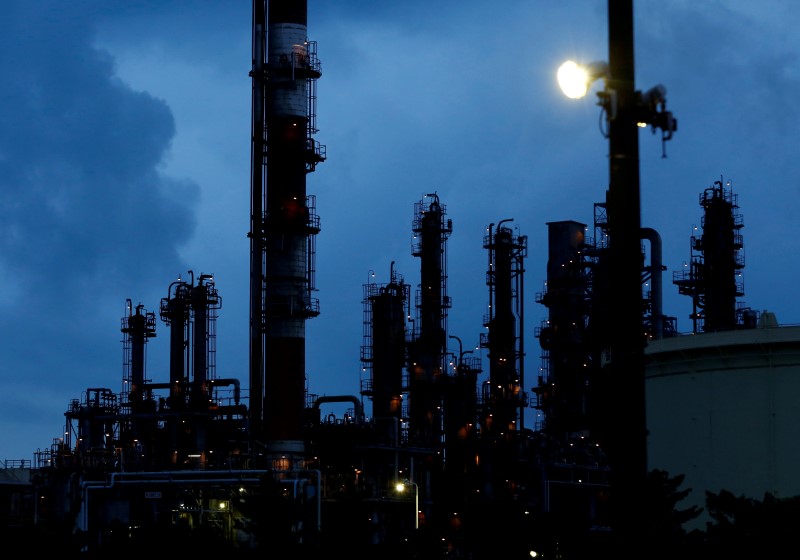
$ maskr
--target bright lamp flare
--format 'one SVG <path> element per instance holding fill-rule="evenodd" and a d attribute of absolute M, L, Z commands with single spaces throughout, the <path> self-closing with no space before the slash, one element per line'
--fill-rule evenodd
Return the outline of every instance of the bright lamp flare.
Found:
<path fill-rule="evenodd" d="M 590 78 L 585 68 L 577 64 L 573 61 L 567 61 L 558 68 L 557 77 L 560 86 L 564 94 L 568 97 L 574 99 L 582 98 L 587 94 Z"/>

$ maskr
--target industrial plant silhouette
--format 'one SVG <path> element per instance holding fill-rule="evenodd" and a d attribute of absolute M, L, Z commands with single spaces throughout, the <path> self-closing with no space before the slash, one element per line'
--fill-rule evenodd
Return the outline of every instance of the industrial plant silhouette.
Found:
<path fill-rule="evenodd" d="M 507 217 L 489 217 L 484 239 L 488 307 L 479 341 L 487 364 L 448 332 L 447 242 L 453 226 L 437 192 L 424 193 L 413 205 L 413 255 L 419 258 L 419 277 L 412 284 L 392 266 L 384 283 L 372 278 L 363 287 L 363 375 L 358 388 L 341 395 L 315 396 L 307 388 L 305 324 L 321 312 L 315 293 L 315 238 L 321 227 L 314 196 L 307 191 L 307 179 L 326 159 L 326 148 L 316 140 L 316 80 L 322 76 L 315 43 L 308 40 L 306 2 L 254 2 L 253 31 L 252 193 L 250 223 L 250 369 L 248 380 L 217 377 L 215 359 L 216 320 L 222 301 L 212 274 L 190 272 L 172 283 L 155 310 L 130 300 L 121 324 L 124 371 L 121 390 L 92 386 L 67 405 L 65 428 L 49 449 L 37 450 L 26 481 L 5 494 L 19 500 L 12 523 L 90 557 L 121 549 L 145 551 L 156 541 L 174 553 L 228 551 L 245 557 L 269 550 L 343 552 L 352 556 L 472 558 L 527 557 L 533 551 L 545 557 L 584 558 L 589 551 L 614 550 L 616 531 L 614 461 L 607 449 L 614 427 L 608 407 L 620 382 L 607 370 L 611 330 L 617 327 L 612 286 L 617 276 L 608 249 L 613 235 L 606 202 L 594 204 L 594 223 L 548 222 L 547 288 L 531 298 L 523 293 L 527 239 Z M 784 352 L 786 368 L 796 368 L 800 337 L 792 328 L 782 340 L 763 342 L 763 332 L 784 330 L 768 315 L 742 305 L 742 222 L 732 185 L 721 178 L 700 194 L 704 230 L 692 240 L 689 266 L 671 278 L 676 290 L 692 299 L 692 351 L 708 360 L 726 333 L 742 338 L 733 344 L 751 357 Z M 640 245 L 639 338 L 646 357 L 641 382 L 674 383 L 689 368 L 675 318 L 664 315 L 659 233 L 643 227 L 635 241 Z M 678 485 L 695 481 L 690 466 L 661 458 L 678 456 L 661 420 L 653 417 L 648 448 L 653 486 L 638 491 L 662 493 L 674 530 L 700 514 L 697 502 L 680 509 L 688 491 Z M 528 297 L 547 311 L 547 319 L 534 328 L 540 347 L 536 375 L 526 375 L 523 341 Z M 169 337 L 169 379 L 152 380 L 147 375 L 146 346 L 156 334 Z M 344 417 L 323 414 L 329 402 L 347 405 Z M 648 523 L 648 512 L 629 512 Z"/>

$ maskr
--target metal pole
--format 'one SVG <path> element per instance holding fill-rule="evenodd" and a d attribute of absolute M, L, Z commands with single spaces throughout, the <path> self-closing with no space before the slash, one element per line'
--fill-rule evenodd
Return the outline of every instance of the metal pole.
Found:
<path fill-rule="evenodd" d="M 261 440 L 263 435 L 263 388 L 264 332 L 263 253 L 264 249 L 263 234 L 264 206 L 263 202 L 265 143 L 263 132 L 265 128 L 264 97 L 264 78 L 266 67 L 265 54 L 266 9 L 265 2 L 261 0 L 253 0 L 252 72 L 251 187 L 251 205 L 250 228 L 248 235 L 250 239 L 250 316 L 249 321 L 250 343 L 249 349 L 250 433 L 252 439 Z"/>
<path fill-rule="evenodd" d="M 637 95 L 634 82 L 633 0 L 608 0 L 609 44 L 609 78 L 606 86 L 617 99 L 609 123 L 609 189 L 607 193 L 607 204 L 609 228 L 609 257 L 613 279 L 610 284 L 610 300 L 614 306 L 614 324 L 609 326 L 612 332 L 610 341 L 611 359 L 604 382 L 607 386 L 605 408 L 607 447 L 609 457 L 612 494 L 612 527 L 620 558 L 634 557 L 640 546 L 643 524 L 643 493 L 647 470 L 644 370 L 644 350 L 645 340 L 643 323 L 642 272 L 643 259 L 640 238 L 641 211 L 640 206 L 639 156 L 637 116 Z"/>
<path fill-rule="evenodd" d="M 419 491 L 418 484 L 414 482 L 411 482 L 414 488 L 415 494 L 415 530 L 419 529 Z"/>

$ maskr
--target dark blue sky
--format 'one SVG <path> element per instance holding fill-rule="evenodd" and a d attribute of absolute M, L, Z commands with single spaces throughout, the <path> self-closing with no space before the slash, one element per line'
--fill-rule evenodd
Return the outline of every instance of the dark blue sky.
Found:
<path fill-rule="evenodd" d="M 89 387 L 121 388 L 123 363 L 120 324 L 127 298 L 155 313 L 171 282 L 188 271 L 214 274 L 222 302 L 217 325 L 217 374 L 247 380 L 250 157 L 251 2 L 159 2 L 86 1 L 74 5 L 52 1 L 7 0 L 0 5 L 0 183 L 5 201 L 0 207 L 0 372 L 0 459 L 27 459 L 60 436 L 69 403 Z M 608 180 L 607 141 L 601 136 L 595 90 L 583 101 L 568 100 L 559 93 L 554 74 L 563 59 L 603 60 L 608 54 L 606 2 L 510 0 L 499 5 L 477 0 L 389 3 L 309 0 L 309 39 L 317 42 L 323 74 L 318 83 L 318 138 L 329 156 L 307 180 L 323 225 L 317 240 L 316 276 L 321 315 L 307 324 L 308 389 L 315 394 L 359 394 L 363 285 L 372 269 L 378 282 L 387 282 L 391 264 L 415 288 L 419 262 L 411 254 L 413 208 L 425 193 L 437 192 L 454 226 L 448 248 L 449 331 L 470 346 L 477 341 L 488 301 L 484 228 L 509 217 L 528 240 L 525 295 L 526 378 L 535 379 L 540 357 L 534 330 L 547 315 L 534 296 L 545 288 L 547 221 L 574 220 L 592 225 L 594 203 L 603 201 Z M 664 312 L 677 318 L 679 331 L 691 331 L 691 302 L 671 284 L 672 274 L 690 259 L 690 237 L 703 216 L 697 197 L 717 180 L 731 181 L 743 217 L 745 306 L 775 312 L 780 323 L 800 323 L 800 305 L 793 290 L 800 267 L 793 251 L 799 196 L 798 162 L 799 6 L 790 0 L 715 2 L 635 0 L 636 86 L 643 91 L 661 82 L 679 126 L 663 157 L 659 134 L 640 133 L 642 225 L 656 229 L 663 240 Z M 168 378 L 168 329 L 159 321 L 157 337 L 148 344 L 147 377 L 159 382 Z"/>

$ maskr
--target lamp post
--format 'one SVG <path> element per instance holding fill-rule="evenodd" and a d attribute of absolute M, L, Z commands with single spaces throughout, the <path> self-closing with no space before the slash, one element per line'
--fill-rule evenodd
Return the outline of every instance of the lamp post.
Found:
<path fill-rule="evenodd" d="M 617 536 L 615 540 L 624 559 L 640 552 L 644 488 L 647 471 L 647 457 L 644 370 L 644 336 L 641 276 L 642 272 L 640 234 L 641 225 L 638 132 L 634 83 L 633 20 L 633 0 L 608 0 L 609 50 L 609 77 L 606 87 L 616 95 L 615 112 L 609 120 L 609 187 L 606 198 L 609 228 L 609 264 L 614 273 L 614 281 L 610 283 L 609 302 L 615 302 L 616 323 L 610 331 L 611 363 L 604 385 L 618 390 L 604 390 L 605 442 L 609 454 L 613 529 Z"/>
<path fill-rule="evenodd" d="M 609 187 L 606 195 L 609 241 L 606 292 L 594 295 L 602 297 L 605 305 L 614 306 L 613 313 L 605 313 L 601 330 L 609 336 L 603 343 L 610 356 L 599 381 L 601 398 L 597 405 L 601 419 L 597 434 L 609 457 L 611 492 L 611 520 L 615 543 L 621 558 L 634 558 L 641 554 L 645 485 L 647 473 L 647 458 L 644 359 L 645 337 L 643 319 L 641 225 L 638 130 L 640 123 L 662 129 L 662 142 L 670 139 L 677 126 L 675 119 L 665 109 L 665 88 L 659 85 L 643 93 L 635 90 L 633 40 L 633 0 L 608 0 L 609 62 L 591 64 L 582 70 L 576 65 L 567 63 L 559 69 L 559 82 L 568 97 L 579 97 L 585 94 L 590 82 L 603 76 L 606 88 L 597 94 L 607 117 L 609 146 Z M 569 78 L 576 76 L 583 80 L 583 85 L 569 87 Z"/>
<path fill-rule="evenodd" d="M 414 489 L 415 506 L 414 515 L 414 527 L 416 531 L 419 527 L 419 489 L 417 483 L 407 480 L 405 480 L 396 484 L 396 491 L 403 493 L 408 486 L 412 486 Z"/>

